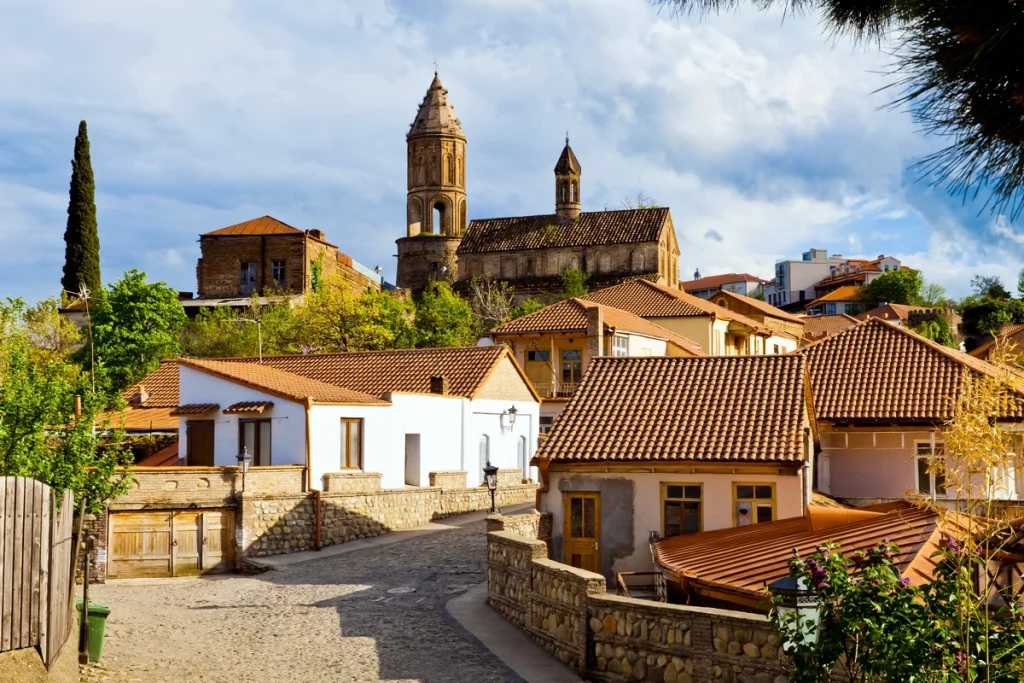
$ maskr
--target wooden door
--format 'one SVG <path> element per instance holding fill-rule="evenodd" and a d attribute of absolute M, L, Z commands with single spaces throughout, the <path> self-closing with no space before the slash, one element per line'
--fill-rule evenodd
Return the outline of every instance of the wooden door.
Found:
<path fill-rule="evenodd" d="M 200 574 L 202 568 L 201 561 L 202 513 L 193 511 L 180 511 L 174 513 L 172 521 L 173 534 L 172 551 L 173 576 L 184 576 Z"/>
<path fill-rule="evenodd" d="M 600 494 L 596 492 L 565 492 L 565 499 L 565 563 L 578 568 L 600 573 Z"/>
<path fill-rule="evenodd" d="M 214 420 L 189 420 L 186 425 L 187 429 L 187 464 L 191 466 L 214 466 Z"/>
<path fill-rule="evenodd" d="M 234 532 L 233 513 L 230 509 L 229 510 L 207 511 L 202 514 L 202 530 L 200 564 L 203 573 L 214 573 L 234 570 Z"/>
<path fill-rule="evenodd" d="M 109 578 L 154 577 L 172 576 L 172 511 L 155 512 L 138 512 L 112 513 L 109 517 L 109 545 L 107 574 Z"/>

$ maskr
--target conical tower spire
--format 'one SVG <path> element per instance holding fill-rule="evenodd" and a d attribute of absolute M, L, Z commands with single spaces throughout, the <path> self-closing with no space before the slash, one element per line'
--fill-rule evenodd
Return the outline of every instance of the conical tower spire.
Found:
<path fill-rule="evenodd" d="M 446 135 L 455 137 L 465 140 L 465 135 L 453 108 L 448 100 L 448 93 L 441 81 L 437 72 L 435 62 L 435 70 L 434 77 L 420 106 L 417 114 L 410 128 L 407 138 L 423 135 Z"/>
<path fill-rule="evenodd" d="M 556 181 L 556 213 L 560 216 L 575 219 L 581 213 L 580 184 L 581 167 L 569 144 L 569 137 L 567 131 L 564 147 L 554 169 Z"/>

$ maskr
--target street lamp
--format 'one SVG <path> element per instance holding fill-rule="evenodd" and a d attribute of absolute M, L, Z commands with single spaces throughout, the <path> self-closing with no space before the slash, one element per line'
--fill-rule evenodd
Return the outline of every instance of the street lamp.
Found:
<path fill-rule="evenodd" d="M 816 643 L 820 626 L 820 610 L 816 593 L 806 587 L 806 579 L 789 576 L 772 582 L 767 588 L 776 599 L 775 605 L 780 617 L 780 621 L 795 623 L 799 643 Z M 783 645 L 783 651 L 792 652 L 798 644 L 788 639 Z M 787 615 L 796 614 L 793 618 Z"/>
<path fill-rule="evenodd" d="M 513 404 L 511 407 L 499 415 L 502 432 L 510 432 L 513 430 L 518 410 Z"/>
<path fill-rule="evenodd" d="M 497 486 L 497 476 L 498 468 L 490 463 L 489 459 L 483 468 L 484 480 L 490 493 L 491 499 L 491 503 L 490 514 L 498 512 L 495 502 Z"/>
<path fill-rule="evenodd" d="M 246 476 L 250 465 L 252 461 L 252 455 L 247 452 L 247 447 L 243 447 L 243 452 L 236 457 L 242 474 L 242 492 L 244 493 L 246 489 Z"/>

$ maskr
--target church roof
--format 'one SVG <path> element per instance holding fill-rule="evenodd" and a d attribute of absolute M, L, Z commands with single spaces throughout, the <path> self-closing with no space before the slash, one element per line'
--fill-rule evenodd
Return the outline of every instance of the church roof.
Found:
<path fill-rule="evenodd" d="M 581 171 L 581 167 L 570 146 L 566 137 L 566 144 L 556 164 L 554 173 L 562 175 L 565 174 L 579 174 Z"/>
<path fill-rule="evenodd" d="M 303 231 L 268 215 L 258 218 L 204 233 L 204 236 L 251 235 L 303 234 Z"/>
<path fill-rule="evenodd" d="M 407 137 L 428 134 L 448 135 L 465 138 L 464 132 L 452 106 L 448 100 L 447 91 L 443 86 L 436 72 L 434 78 L 421 104 Z"/>
<path fill-rule="evenodd" d="M 657 242 L 669 218 L 669 209 L 665 207 L 611 211 L 584 212 L 574 219 L 563 217 L 556 214 L 472 220 L 458 249 L 458 254 L 514 251 L 558 247 L 570 247 Z"/>

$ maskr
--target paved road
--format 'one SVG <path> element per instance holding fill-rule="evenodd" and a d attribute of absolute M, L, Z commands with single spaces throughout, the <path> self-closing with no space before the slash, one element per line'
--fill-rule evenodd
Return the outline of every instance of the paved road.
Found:
<path fill-rule="evenodd" d="M 91 599 L 111 607 L 102 672 L 95 672 L 86 680 L 113 681 L 236 683 L 339 681 L 351 682 L 496 683 L 521 680 L 459 627 L 446 612 L 444 603 L 485 579 L 486 547 L 484 523 L 479 521 L 386 545 L 284 567 L 255 576 L 227 576 L 139 582 L 118 582 L 91 588 Z"/>

